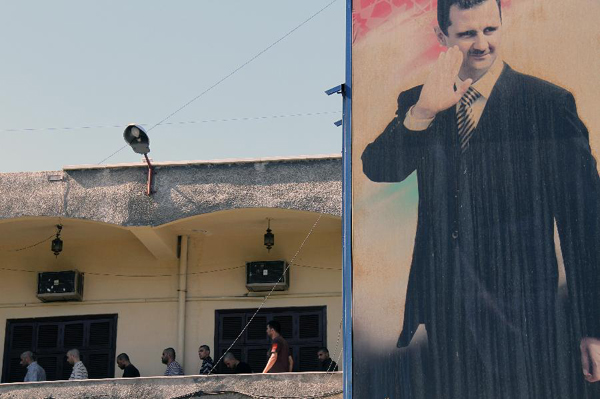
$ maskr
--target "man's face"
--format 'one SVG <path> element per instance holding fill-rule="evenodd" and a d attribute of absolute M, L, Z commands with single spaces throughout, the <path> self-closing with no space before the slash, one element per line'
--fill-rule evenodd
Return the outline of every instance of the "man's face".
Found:
<path fill-rule="evenodd" d="M 127 366 L 123 363 L 125 362 L 121 359 L 117 359 L 117 364 L 120 369 L 123 369 Z"/>
<path fill-rule="evenodd" d="M 272 338 L 273 334 L 272 336 L 274 330 L 271 327 L 267 326 L 266 331 L 267 336 L 270 338 Z"/>
<path fill-rule="evenodd" d="M 29 358 L 25 357 L 21 357 L 20 365 L 24 367 L 27 367 L 30 363 Z"/>
<path fill-rule="evenodd" d="M 163 352 L 161 358 L 162 363 L 164 364 L 168 364 L 168 360 L 169 360 L 167 355 L 166 352 Z"/>
<path fill-rule="evenodd" d="M 227 367 L 231 369 L 233 369 L 235 366 L 232 359 L 225 359 L 224 362 Z"/>
<path fill-rule="evenodd" d="M 65 355 L 67 356 L 67 361 L 70 365 L 74 365 L 75 363 L 75 361 L 73 355 L 69 354 Z"/>
<path fill-rule="evenodd" d="M 209 351 L 202 347 L 200 347 L 198 351 L 199 358 L 203 360 L 209 356 Z"/>
<path fill-rule="evenodd" d="M 447 47 L 457 46 L 463 55 L 463 60 L 459 75 L 462 80 L 470 78 L 476 81 L 487 72 L 497 58 L 501 42 L 501 22 L 500 11 L 495 0 L 488 0 L 470 9 L 461 9 L 456 5 L 451 6 L 449 15 L 451 24 L 448 28 L 447 37 L 439 28 L 435 28 L 437 36 L 441 44 Z"/>
<path fill-rule="evenodd" d="M 318 358 L 320 362 L 323 362 L 329 358 L 329 355 L 323 351 L 319 351 L 317 354 Z"/>

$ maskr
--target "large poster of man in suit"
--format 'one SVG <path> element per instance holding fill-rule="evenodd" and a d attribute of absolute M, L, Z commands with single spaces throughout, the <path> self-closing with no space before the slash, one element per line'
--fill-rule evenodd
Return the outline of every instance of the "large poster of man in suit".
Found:
<path fill-rule="evenodd" d="M 600 3 L 593 0 L 441 0 L 437 2 L 413 0 L 355 0 L 353 6 L 353 73 L 352 88 L 353 182 L 353 317 L 354 329 L 353 386 L 354 398 L 546 398 L 600 398 L 600 179 L 595 155 L 600 151 L 600 26 Z"/>

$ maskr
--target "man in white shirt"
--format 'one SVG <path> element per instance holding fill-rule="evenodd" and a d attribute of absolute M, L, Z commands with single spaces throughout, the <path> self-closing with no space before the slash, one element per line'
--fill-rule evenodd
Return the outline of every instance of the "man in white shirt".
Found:
<path fill-rule="evenodd" d="M 86 367 L 80 359 L 80 353 L 78 349 L 72 349 L 67 352 L 67 362 L 73 366 L 72 372 L 68 380 L 73 380 L 88 379 L 88 373 Z"/>
<path fill-rule="evenodd" d="M 27 373 L 24 379 L 24 382 L 46 381 L 46 374 L 44 369 L 38 364 L 36 360 L 36 356 L 30 351 L 26 351 L 20 355 L 21 360 L 20 364 L 24 367 L 27 367 Z"/>
<path fill-rule="evenodd" d="M 558 344 L 568 327 L 558 332 L 556 313 L 558 269 L 554 243 L 554 223 L 556 219 L 569 288 L 574 338 L 580 346 L 581 369 L 587 382 L 600 381 L 600 180 L 589 143 L 589 133 L 577 114 L 574 98 L 568 91 L 542 80 L 515 71 L 499 59 L 502 28 L 500 0 L 438 0 L 437 39 L 449 49 L 439 56 L 424 84 L 399 94 L 397 116 L 374 142 L 368 145 L 362 156 L 364 174 L 374 182 L 400 182 L 416 171 L 419 191 L 418 221 L 399 348 L 408 346 L 420 324 L 426 327 L 431 358 L 426 372 L 437 397 L 458 398 L 557 398 L 560 394 L 557 372 L 570 369 L 570 342 Z M 574 384 L 583 385 L 581 376 Z"/>

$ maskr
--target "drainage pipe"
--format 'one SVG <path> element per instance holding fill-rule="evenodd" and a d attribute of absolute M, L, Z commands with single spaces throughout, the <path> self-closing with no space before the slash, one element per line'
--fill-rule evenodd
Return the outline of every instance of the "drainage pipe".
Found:
<path fill-rule="evenodd" d="M 184 363 L 185 357 L 185 330 L 186 308 L 187 280 L 188 256 L 188 236 L 181 236 L 179 264 L 179 276 L 178 299 L 178 318 L 177 341 L 177 346 L 176 350 L 180 355 L 178 360 L 182 367 L 185 367 Z"/>

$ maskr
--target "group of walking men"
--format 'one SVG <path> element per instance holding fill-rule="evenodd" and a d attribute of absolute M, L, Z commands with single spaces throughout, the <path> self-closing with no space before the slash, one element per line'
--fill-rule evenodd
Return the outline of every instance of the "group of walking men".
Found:
<path fill-rule="evenodd" d="M 167 365 L 164 375 L 169 376 L 185 375 L 183 368 L 176 360 L 176 354 L 174 348 L 166 348 L 162 354 L 162 362 Z M 215 364 L 210 354 L 210 347 L 207 345 L 201 345 L 198 350 L 198 356 L 202 362 L 198 375 L 209 375 L 214 373 Z M 251 373 L 253 372 L 250 366 L 246 363 L 238 360 L 233 353 L 227 352 L 223 357 L 224 364 L 233 371 L 233 374 Z"/>
<path fill-rule="evenodd" d="M 20 365 L 27 368 L 27 372 L 24 379 L 24 382 L 46 381 L 46 374 L 44 369 L 38 364 L 36 355 L 32 351 L 23 352 L 20 357 L 21 358 Z M 66 355 L 67 361 L 73 368 L 69 380 L 88 379 L 88 373 L 86 368 L 80 358 L 80 353 L 78 349 L 70 349 Z"/>
<path fill-rule="evenodd" d="M 292 372 L 294 364 L 287 341 L 281 336 L 281 325 L 277 320 L 268 321 L 266 332 L 271 341 L 271 345 L 267 354 L 268 360 L 266 365 L 261 373 L 275 373 Z M 168 348 L 163 351 L 162 358 L 162 362 L 167 365 L 164 376 L 184 375 L 184 371 L 182 367 L 176 360 L 175 350 L 172 348 Z M 223 363 L 230 369 L 233 374 L 241 374 L 254 373 L 249 364 L 238 359 L 232 352 L 228 351 L 223 355 Z M 206 344 L 199 347 L 198 355 L 202 362 L 199 374 L 212 374 L 215 367 L 213 360 L 210 356 L 210 349 Z M 324 347 L 319 349 L 318 353 L 319 365 L 319 371 L 338 371 L 338 367 L 335 361 L 330 358 L 328 349 Z"/>
<path fill-rule="evenodd" d="M 269 360 L 261 373 L 273 373 L 292 372 L 294 363 L 288 343 L 281 335 L 281 325 L 277 320 L 268 321 L 266 332 L 271 341 L 271 345 L 267 354 Z M 27 373 L 24 382 L 46 381 L 46 372 L 37 362 L 35 354 L 28 350 L 21 355 L 21 365 L 27 368 Z M 78 349 L 71 349 L 66 354 L 68 363 L 74 367 L 69 380 L 88 379 L 88 371 L 83 363 Z M 162 363 L 166 365 L 165 376 L 173 376 L 184 375 L 184 369 L 176 360 L 176 351 L 170 347 L 163 350 L 161 358 Z M 252 367 L 248 363 L 238 360 L 232 352 L 226 352 L 223 357 L 223 363 L 230 369 L 233 374 L 244 374 L 253 373 Z M 208 375 L 214 373 L 215 364 L 210 355 L 210 347 L 206 345 L 200 345 L 198 352 L 199 357 L 202 362 L 198 375 Z M 140 372 L 130 361 L 129 355 L 122 353 L 117 356 L 117 365 L 123 372 L 122 378 L 131 378 L 140 377 Z M 336 362 L 331 359 L 327 348 L 323 347 L 318 350 L 319 371 L 339 371 Z"/>

